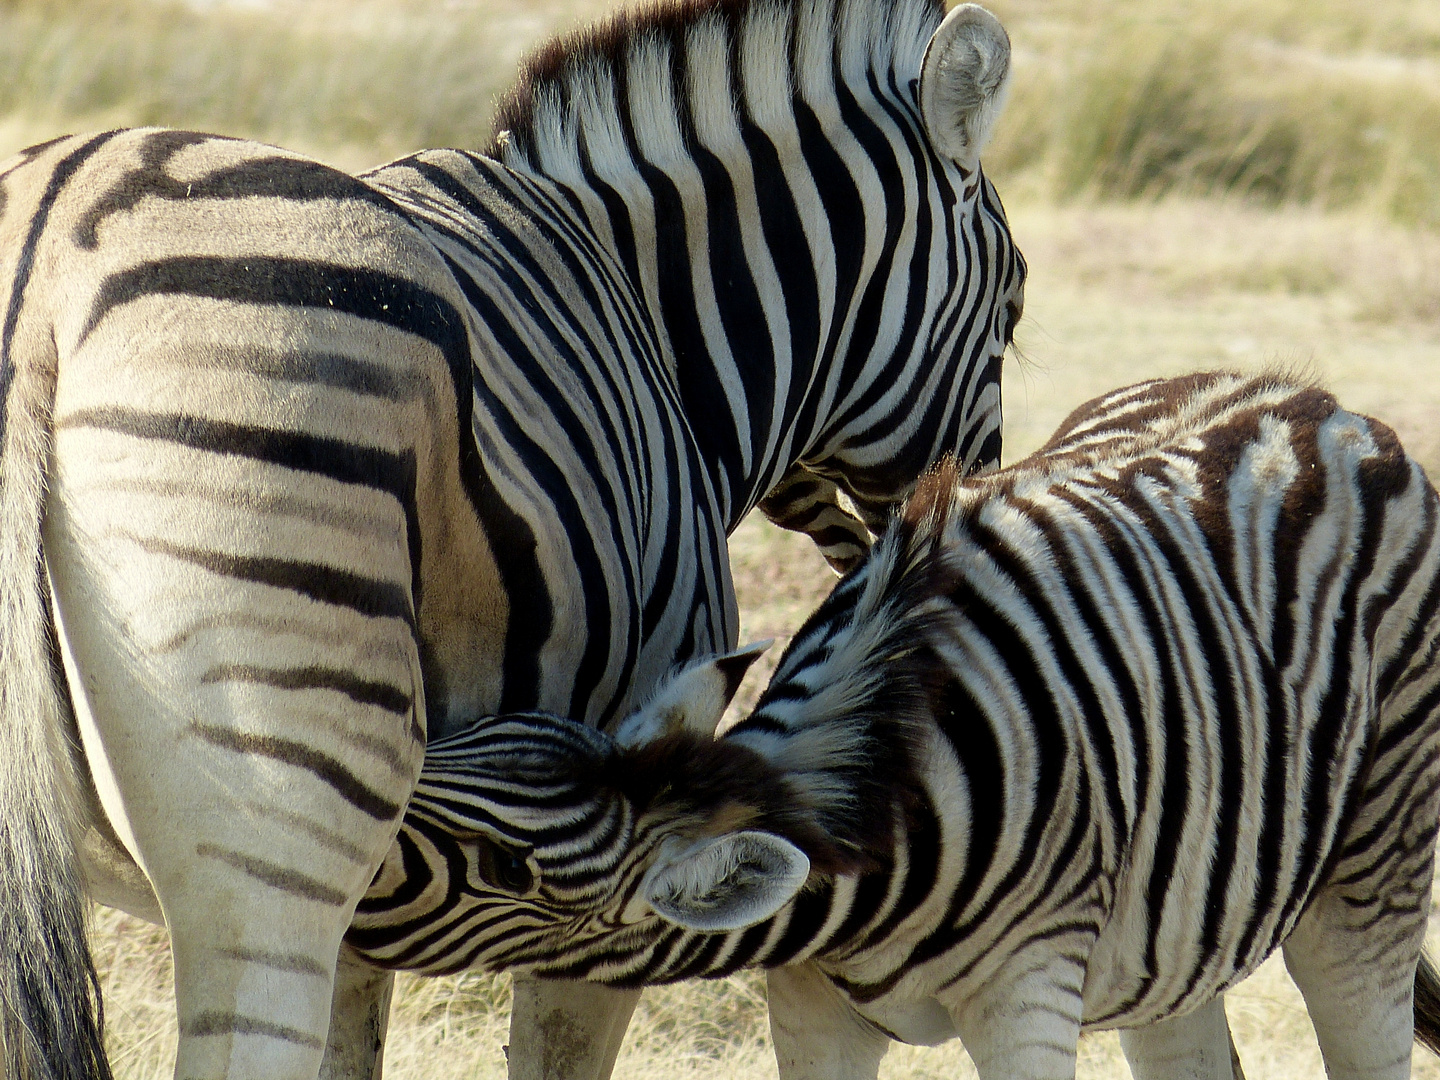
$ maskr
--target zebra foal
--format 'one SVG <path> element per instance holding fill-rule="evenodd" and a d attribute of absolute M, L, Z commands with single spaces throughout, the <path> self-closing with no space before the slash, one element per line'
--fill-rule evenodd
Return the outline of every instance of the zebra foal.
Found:
<path fill-rule="evenodd" d="M 543 715 L 493 717 L 433 748 L 396 851 L 362 908 L 351 942 L 385 962 L 440 968 L 499 963 L 623 985 L 769 966 L 772 1029 L 783 1078 L 873 1078 L 890 1039 L 926 1044 L 961 1037 L 983 1078 L 1072 1078 L 1081 1030 L 1117 1027 L 1137 1078 L 1232 1076 L 1222 994 L 1279 947 L 1304 996 L 1331 1076 L 1340 1080 L 1408 1077 L 1413 1037 L 1440 1049 L 1440 982 L 1422 955 L 1440 801 L 1440 498 L 1386 426 L 1342 410 L 1328 392 L 1278 376 L 1208 374 L 1131 386 L 1079 408 L 1041 451 L 1009 468 L 966 480 L 949 464 L 928 479 L 862 565 L 842 581 L 796 635 L 753 713 L 717 740 L 707 738 L 719 708 L 685 687 L 707 685 L 695 668 L 608 735 Z M 494 874 L 497 851 L 524 868 L 507 883 Z"/>
<path fill-rule="evenodd" d="M 431 149 L 355 177 L 273 147 L 192 132 L 135 129 L 53 140 L 0 165 L 0 761 L 0 1033 L 8 1075 L 104 1076 L 96 988 L 83 945 L 79 891 L 168 926 L 175 955 L 179 1078 L 292 1080 L 375 1074 L 390 977 L 342 946 L 356 907 L 382 864 L 398 890 L 391 848 L 427 749 L 480 715 L 544 709 L 602 728 L 621 718 L 677 664 L 734 647 L 737 618 L 725 536 L 753 507 L 812 536 L 836 565 L 853 563 L 886 511 L 944 453 L 982 468 L 1000 455 L 1000 365 L 1022 305 L 1025 267 L 978 158 L 1005 89 L 1009 42 L 993 15 L 932 0 L 679 0 L 652 5 L 552 44 L 524 67 L 486 152 Z M 511 1027 L 517 1077 L 544 1064 L 545 1018 L 561 1012 L 590 1056 L 575 1068 L 603 1075 L 636 995 L 549 983 L 524 990 Z"/>

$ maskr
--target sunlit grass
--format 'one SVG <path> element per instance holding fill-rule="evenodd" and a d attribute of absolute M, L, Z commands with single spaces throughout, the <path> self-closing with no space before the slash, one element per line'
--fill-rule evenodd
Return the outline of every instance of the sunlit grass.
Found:
<path fill-rule="evenodd" d="M 1372 212 L 1409 224 L 1440 225 L 1440 7 L 1429 0 L 1210 0 L 990 0 L 1011 31 L 1016 51 L 1011 101 L 988 158 L 988 169 L 1012 189 L 1055 198 L 1138 198 L 1225 193 L 1269 205 L 1298 204 Z M 246 2 L 155 0 L 0 0 L 0 156 L 24 139 L 75 127 L 144 123 L 210 129 L 284 143 L 347 165 L 371 164 L 424 146 L 484 144 L 496 96 L 509 84 L 519 55 L 548 33 L 618 6 L 615 0 L 255 0 Z"/>
<path fill-rule="evenodd" d="M 383 3 L 378 0 L 188 4 L 155 0 L 0 0 L 0 114 L 31 133 L 116 125 L 161 125 L 219 131 L 293 146 L 356 168 L 428 146 L 479 146 L 487 140 L 494 99 L 512 80 L 519 56 L 538 40 L 606 7 L 602 0 L 476 0 L 470 3 Z"/>
<path fill-rule="evenodd" d="M 1440 225 L 1440 5 L 1404 0 L 1381 0 L 1365 4 L 1292 0 L 1107 0 L 1103 2 L 995 0 L 993 5 L 1010 26 L 1016 54 L 1013 98 L 989 158 L 993 172 L 1026 176 L 1032 188 L 1053 197 L 1150 198 L 1172 194 L 1241 196 L 1266 205 L 1307 204 L 1330 208 L 1360 208 L 1409 223 Z"/>

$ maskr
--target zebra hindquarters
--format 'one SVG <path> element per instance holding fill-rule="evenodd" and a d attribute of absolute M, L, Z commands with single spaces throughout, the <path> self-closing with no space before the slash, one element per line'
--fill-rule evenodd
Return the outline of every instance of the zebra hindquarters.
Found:
<path fill-rule="evenodd" d="M 230 341 L 297 342 L 295 368 L 317 352 L 331 365 L 385 371 L 429 352 L 422 344 L 318 310 L 234 305 L 173 295 L 131 305 L 96 328 L 83 347 L 62 358 L 45 544 L 84 745 L 105 811 L 155 890 L 173 943 L 180 1041 L 176 1076 L 314 1080 L 327 1044 L 337 956 L 354 908 L 387 850 L 420 769 L 424 745 L 422 682 L 414 617 L 414 460 L 415 419 L 384 397 L 343 391 L 321 380 L 263 376 Z"/>
<path fill-rule="evenodd" d="M 1396 604 L 1405 614 L 1421 611 L 1404 638 L 1411 648 L 1397 656 L 1378 648 L 1376 668 L 1386 694 L 1366 780 L 1330 869 L 1282 946 L 1287 969 L 1304 996 L 1329 1076 L 1337 1080 L 1401 1080 L 1410 1076 L 1413 1045 L 1418 1029 L 1420 1040 L 1432 1046 L 1436 1032 L 1434 972 L 1422 953 L 1431 897 L 1440 809 L 1440 669 L 1433 661 L 1440 649 L 1440 619 L 1435 616 L 1434 597 L 1440 594 L 1440 535 L 1433 535 L 1416 560 L 1421 569 L 1411 593 L 1428 596 L 1426 602 Z"/>
<path fill-rule="evenodd" d="M 304 536 L 313 523 L 270 519 L 246 509 L 246 495 L 280 498 L 283 488 L 258 475 L 275 468 L 232 461 L 194 481 L 192 451 L 106 432 L 61 429 L 46 542 L 85 746 L 106 813 L 156 891 L 174 948 L 181 1042 L 177 1076 L 314 1077 L 325 1046 L 337 954 L 354 906 L 383 857 L 416 777 L 423 748 L 413 717 L 421 681 L 406 611 L 378 606 L 381 581 L 403 596 L 404 551 Z M 337 562 L 372 595 L 323 589 Z M 233 495 L 203 508 L 194 505 L 201 484 L 217 485 Z M 368 516 L 358 495 L 347 509 L 362 521 Z"/>

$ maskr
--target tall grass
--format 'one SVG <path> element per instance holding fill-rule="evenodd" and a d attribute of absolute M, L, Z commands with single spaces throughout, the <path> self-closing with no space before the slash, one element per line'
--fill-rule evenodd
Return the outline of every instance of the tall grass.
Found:
<path fill-rule="evenodd" d="M 361 165 L 427 146 L 476 146 L 487 139 L 494 99 L 510 83 L 519 56 L 538 39 L 605 7 L 601 0 L 475 0 L 471 3 L 302 0 L 298 2 L 182 4 L 165 0 L 0 0 L 0 116 L 25 117 L 28 132 L 50 123 L 57 131 L 83 126 L 155 124 L 213 130 L 289 144 Z"/>
<path fill-rule="evenodd" d="M 1440 226 L 1440 5 L 1412 0 L 1247 0 L 1090 0 L 1055 0 L 1042 6 L 1020 0 L 994 0 L 1016 43 L 1014 93 L 988 162 L 992 172 L 1029 175 L 1041 191 L 1054 197 L 1151 198 L 1172 194 L 1233 196 L 1259 203 L 1369 209 L 1406 223 Z"/>
<path fill-rule="evenodd" d="M 1147 199 L 1174 194 L 1233 197 L 1261 203 L 1364 209 L 1407 224 L 1440 226 L 1440 3 L 1415 0 L 988 0 L 1011 30 L 1016 49 L 1012 98 L 987 166 L 1011 188 L 1054 198 Z M 488 131 L 495 96 L 510 82 L 518 55 L 545 35 L 619 5 L 614 0 L 207 0 L 0 0 L 0 117 L 23 117 L 25 136 L 96 124 L 151 123 L 212 129 L 281 142 L 350 164 L 370 163 L 427 145 L 479 145 Z"/>

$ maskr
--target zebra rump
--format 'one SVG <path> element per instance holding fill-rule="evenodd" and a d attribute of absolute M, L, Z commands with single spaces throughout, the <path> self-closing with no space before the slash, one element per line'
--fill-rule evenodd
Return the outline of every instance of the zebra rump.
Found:
<path fill-rule="evenodd" d="M 794 1061 L 839 1059 L 834 1075 L 871 1076 L 888 1037 L 924 1044 L 961 1036 L 983 1076 L 1073 1077 L 1075 1039 L 1082 1028 L 1118 1028 L 1136 1070 L 1155 1052 L 1156 1023 L 1189 1048 L 1198 1075 L 1230 1076 L 1222 994 L 1280 947 L 1306 999 L 1331 1074 L 1408 1075 L 1411 1039 L 1440 1046 L 1440 983 L 1422 955 L 1440 792 L 1440 499 L 1385 425 L 1342 410 L 1327 391 L 1281 376 L 1216 373 L 1139 384 L 1081 406 L 1039 453 L 998 472 L 964 479 L 951 464 L 930 476 L 862 565 L 842 581 L 796 635 L 753 713 L 709 745 L 716 708 L 684 710 L 685 689 L 666 691 L 665 723 L 642 708 L 611 735 L 585 734 L 586 785 L 540 783 L 537 763 L 462 748 L 446 772 L 423 775 L 401 842 L 431 873 L 428 899 L 394 896 L 382 871 L 351 941 L 400 966 L 463 953 L 545 973 L 632 985 L 767 966 L 782 1075 L 804 1075 Z M 477 829 L 528 863 L 521 890 L 485 880 L 464 829 Z M 453 903 L 452 939 L 397 933 L 383 912 Z M 572 724 L 534 715 L 488 720 L 522 741 Z M 729 868 L 710 873 L 714 845 L 733 844 Z M 756 881 L 794 881 L 779 899 Z M 728 930 L 706 908 L 728 904 Z M 747 861 L 757 835 L 775 843 Z"/>

